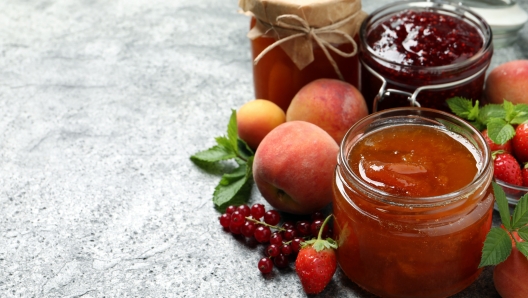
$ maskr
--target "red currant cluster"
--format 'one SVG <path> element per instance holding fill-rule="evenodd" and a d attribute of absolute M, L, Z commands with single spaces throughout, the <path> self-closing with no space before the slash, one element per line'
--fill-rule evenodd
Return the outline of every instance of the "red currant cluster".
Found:
<path fill-rule="evenodd" d="M 266 211 L 264 205 L 260 204 L 254 204 L 251 208 L 247 205 L 234 206 L 234 205 L 227 207 L 226 212 L 219 217 L 221 226 L 228 230 L 233 234 L 238 235 L 240 234 L 246 237 L 254 237 L 256 241 L 263 244 L 267 244 L 265 251 L 266 257 L 262 258 L 258 263 L 259 270 L 263 273 L 268 273 L 272 271 L 274 265 L 280 268 L 284 268 L 288 266 L 290 258 L 294 258 L 301 247 L 302 242 L 317 237 L 320 229 L 324 221 L 324 215 L 320 212 L 315 212 L 310 216 L 311 220 L 285 221 L 279 226 L 281 219 L 279 212 L 275 210 L 270 210 Z M 322 233 L 323 239 L 332 236 L 332 229 L 326 225 Z"/>

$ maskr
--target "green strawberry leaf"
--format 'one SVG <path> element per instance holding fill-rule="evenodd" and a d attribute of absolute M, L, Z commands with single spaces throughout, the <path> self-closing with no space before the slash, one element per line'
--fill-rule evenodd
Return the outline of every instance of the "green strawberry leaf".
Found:
<path fill-rule="evenodd" d="M 520 199 L 517 204 L 517 205 L 514 210 L 512 220 L 512 227 L 510 228 L 515 229 L 520 228 L 528 224 L 528 194 L 524 194 Z"/>
<path fill-rule="evenodd" d="M 512 248 L 512 242 L 508 232 L 503 229 L 499 227 L 493 227 L 487 235 L 482 251 L 482 257 L 478 268 L 490 265 L 495 265 L 500 263 L 507 259 L 511 252 Z"/>
<path fill-rule="evenodd" d="M 522 227 L 517 231 L 519 236 L 525 241 L 528 241 L 528 226 L 523 226 L 525 227 Z"/>
<path fill-rule="evenodd" d="M 510 216 L 510 212 L 508 202 L 504 191 L 500 185 L 493 181 L 492 183 L 492 187 L 494 192 L 495 199 L 498 207 L 501 220 L 506 229 L 511 230 L 511 225 L 512 227 Z"/>
<path fill-rule="evenodd" d="M 495 143 L 501 145 L 505 144 L 508 140 L 512 139 L 515 134 L 515 130 L 512 125 L 508 124 L 504 119 L 496 118 L 492 118 L 488 120 L 487 125 L 488 135 L 491 140 Z"/>
<path fill-rule="evenodd" d="M 190 157 L 192 161 L 197 162 L 201 162 L 210 163 L 217 162 L 223 160 L 227 160 L 236 157 L 236 155 L 233 151 L 228 149 L 225 147 L 216 145 L 206 150 L 198 152 Z"/>
<path fill-rule="evenodd" d="M 528 242 L 517 242 L 516 245 L 517 249 L 526 257 L 528 258 Z"/>

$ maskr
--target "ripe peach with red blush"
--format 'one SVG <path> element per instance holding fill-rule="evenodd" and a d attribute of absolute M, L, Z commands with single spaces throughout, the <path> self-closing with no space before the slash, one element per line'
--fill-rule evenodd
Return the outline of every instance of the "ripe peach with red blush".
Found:
<path fill-rule="evenodd" d="M 334 171 L 337 163 L 338 145 L 331 136 L 318 126 L 304 121 L 291 121 L 280 125 L 269 133 L 261 142 L 254 156 L 253 169 L 254 180 L 260 192 L 273 208 L 286 212 L 296 214 L 310 214 L 327 206 L 332 201 L 332 183 Z"/>
<path fill-rule="evenodd" d="M 349 128 L 360 119 L 368 115 L 368 109 L 365 101 L 362 95 L 353 85 L 339 80 L 331 79 L 319 79 L 309 83 L 299 90 L 290 104 L 286 113 L 286 117 L 287 121 L 301 120 L 312 123 L 320 127 L 333 137 L 337 143 L 340 143 Z"/>
<path fill-rule="evenodd" d="M 489 74 L 485 84 L 485 96 L 489 103 L 501 103 L 506 100 L 515 104 L 520 103 L 528 103 L 528 60 L 516 60 L 514 61 L 506 62 L 494 68 Z"/>
<path fill-rule="evenodd" d="M 274 103 L 270 101 L 261 99 L 257 99 L 248 102 L 241 106 L 237 112 L 237 118 L 238 136 L 248 144 L 252 149 L 256 150 L 263 138 L 271 131 L 279 125 L 285 122 L 286 120 L 284 111 Z"/>

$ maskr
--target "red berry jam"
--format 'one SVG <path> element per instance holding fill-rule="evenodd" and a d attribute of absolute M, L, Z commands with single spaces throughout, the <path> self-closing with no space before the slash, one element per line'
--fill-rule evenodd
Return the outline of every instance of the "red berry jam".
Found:
<path fill-rule="evenodd" d="M 417 101 L 421 106 L 450 111 L 445 100 L 451 97 L 460 96 L 480 101 L 485 74 L 492 56 L 491 29 L 480 17 L 461 7 L 446 3 L 437 6 L 430 2 L 410 2 L 393 4 L 374 12 L 363 24 L 360 32 L 362 48 L 360 58 L 363 65 L 361 77 L 361 90 L 371 109 L 375 97 L 379 93 L 382 83 L 380 79 L 370 72 L 367 67 L 383 77 L 387 82 L 386 89 L 394 89 L 412 94 L 419 87 L 449 84 L 441 88 L 419 91 Z M 377 110 L 401 106 L 410 106 L 409 96 L 392 93 L 378 101 Z M 472 76 L 477 76 L 465 82 L 456 82 Z M 461 12 L 455 14 L 453 7 Z"/>

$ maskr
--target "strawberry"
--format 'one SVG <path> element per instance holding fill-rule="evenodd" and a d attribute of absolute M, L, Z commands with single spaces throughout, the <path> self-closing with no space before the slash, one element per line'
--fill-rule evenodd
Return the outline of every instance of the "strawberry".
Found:
<path fill-rule="evenodd" d="M 488 134 L 487 129 L 486 129 L 481 132 L 485 140 L 488 144 L 490 148 L 491 151 L 495 151 L 502 150 L 506 152 L 511 154 L 513 152 L 512 149 L 512 143 L 511 139 L 507 141 L 504 144 L 500 145 L 495 143 L 489 138 Z"/>
<path fill-rule="evenodd" d="M 518 125 L 515 130 L 515 134 L 513 137 L 512 141 L 513 153 L 519 162 L 523 163 L 528 162 L 528 123 L 525 122 Z"/>
<path fill-rule="evenodd" d="M 525 163 L 521 170 L 522 180 L 523 182 L 523 186 L 527 186 L 528 188 L 528 163 Z"/>
<path fill-rule="evenodd" d="M 295 269 L 301 281 L 304 291 L 308 294 L 317 294 L 323 291 L 332 278 L 336 270 L 337 266 L 335 251 L 333 250 L 337 248 L 337 244 L 333 239 L 329 238 L 325 240 L 322 239 L 322 233 L 326 224 L 332 215 L 329 215 L 322 224 L 317 239 L 308 240 L 304 242 L 302 247 L 298 254 L 295 265 Z"/>
<path fill-rule="evenodd" d="M 500 150 L 492 152 L 492 157 L 494 161 L 494 174 L 495 178 L 508 183 L 521 186 L 523 182 L 520 165 L 515 158 L 510 154 Z"/>

